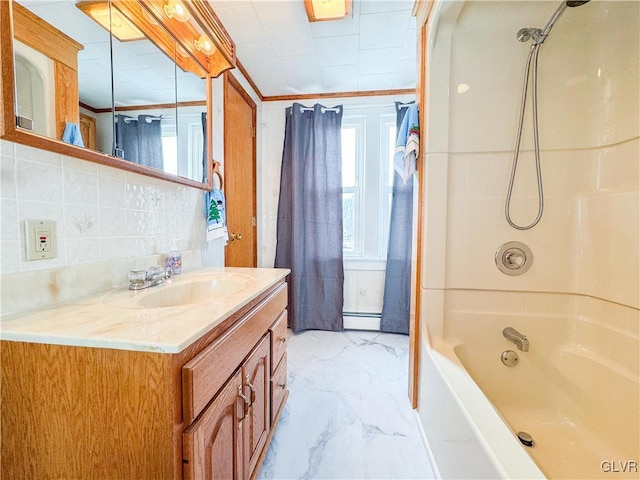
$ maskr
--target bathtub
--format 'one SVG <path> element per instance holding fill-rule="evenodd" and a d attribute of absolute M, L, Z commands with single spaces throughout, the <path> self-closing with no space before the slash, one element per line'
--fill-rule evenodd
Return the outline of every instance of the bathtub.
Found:
<path fill-rule="evenodd" d="M 439 476 L 443 478 L 640 478 L 639 411 L 640 386 L 638 378 L 638 314 L 634 326 L 632 321 L 629 329 L 620 328 L 578 316 L 562 318 L 451 312 L 445 317 L 441 335 L 429 335 L 425 326 L 421 344 L 421 401 L 418 409 L 427 445 Z M 506 326 L 514 327 L 529 338 L 530 351 L 521 352 L 501 334 Z M 507 350 L 514 350 L 520 359 L 516 367 L 506 367 L 501 360 L 501 353 Z M 519 430 L 529 433 L 535 441 L 533 448 L 522 445 L 516 435 Z"/>

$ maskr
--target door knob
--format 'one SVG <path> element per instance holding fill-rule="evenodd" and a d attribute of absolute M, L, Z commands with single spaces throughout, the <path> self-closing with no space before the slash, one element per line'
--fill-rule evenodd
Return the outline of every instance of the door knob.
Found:
<path fill-rule="evenodd" d="M 242 239 L 242 235 L 243 234 L 239 233 L 236 238 L 238 239 L 236 240 L 240 240 Z"/>

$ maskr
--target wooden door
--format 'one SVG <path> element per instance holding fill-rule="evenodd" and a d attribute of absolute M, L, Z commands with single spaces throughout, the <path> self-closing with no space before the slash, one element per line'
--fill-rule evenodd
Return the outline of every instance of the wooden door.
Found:
<path fill-rule="evenodd" d="M 245 478 L 243 454 L 243 433 L 247 420 L 245 416 L 245 403 L 240 395 L 244 387 L 240 370 L 225 385 L 220 392 L 198 420 L 185 431 L 183 437 L 184 478 L 203 480 L 219 479 L 224 480 Z"/>
<path fill-rule="evenodd" d="M 88 115 L 80 113 L 80 122 L 79 126 L 85 147 L 95 150 L 96 148 L 96 119 Z"/>
<path fill-rule="evenodd" d="M 244 462 L 247 475 L 251 476 L 263 449 L 270 431 L 270 396 L 269 392 L 270 380 L 270 336 L 266 335 L 246 360 L 242 370 L 245 387 L 245 394 L 250 400 L 251 406 L 248 412 L 244 427 Z"/>
<path fill-rule="evenodd" d="M 225 75 L 224 102 L 224 169 L 225 179 L 224 188 L 226 204 L 227 225 L 230 239 L 226 248 L 225 265 L 236 267 L 257 267 L 256 202 L 256 141 L 255 137 L 256 113 L 256 105 L 233 76 L 228 71 Z"/>

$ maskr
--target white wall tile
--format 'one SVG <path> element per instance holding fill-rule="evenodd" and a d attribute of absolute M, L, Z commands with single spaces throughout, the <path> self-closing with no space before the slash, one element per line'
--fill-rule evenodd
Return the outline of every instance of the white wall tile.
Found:
<path fill-rule="evenodd" d="M 0 158 L 0 198 L 16 198 L 16 162 L 14 156 L 6 156 L 3 154 Z"/>
<path fill-rule="evenodd" d="M 100 228 L 99 211 L 98 207 L 91 205 L 64 205 L 64 222 L 63 227 L 60 231 L 66 239 L 73 238 L 95 238 L 99 236 L 100 232 Z"/>
<path fill-rule="evenodd" d="M 63 198 L 63 192 L 62 169 L 59 165 L 52 165 L 45 163 L 26 161 L 18 157 L 16 172 L 16 188 L 19 199 L 36 200 L 51 202 L 62 202 Z"/>
<path fill-rule="evenodd" d="M 141 269 L 154 263 L 171 248 L 172 240 L 178 239 L 184 250 L 198 252 L 190 268 L 198 268 L 201 264 L 201 250 L 205 243 L 204 195 L 203 191 L 71 158 L 43 153 L 40 157 L 39 150 L 15 146 L 19 156 L 14 158 L 5 154 L 14 149 L 11 142 L 2 142 L 3 189 L 2 208 L 2 259 L 0 272 L 7 283 L 24 272 L 45 278 L 55 270 L 60 275 L 73 275 L 80 266 L 108 261 L 101 268 L 116 268 L 116 264 L 123 268 L 123 272 L 113 272 L 112 278 L 126 282 L 126 272 L 133 262 L 141 262 Z M 25 261 L 24 219 L 42 219 L 56 221 L 57 257 L 49 260 Z M 82 286 L 66 285 L 72 290 L 63 292 L 55 298 L 46 292 L 39 292 L 40 283 L 46 288 L 47 282 L 32 282 L 30 293 L 17 287 L 11 290 L 15 299 L 8 303 L 12 308 L 31 307 L 57 301 L 56 298 L 70 298 L 82 291 L 98 291 L 102 286 L 97 278 Z M 224 245 L 218 243 L 210 248 L 209 257 L 214 258 L 216 266 L 224 264 Z M 27 294 L 39 297 L 38 302 L 28 301 Z"/>
<path fill-rule="evenodd" d="M 89 172 L 73 169 L 65 168 L 63 172 L 64 190 L 64 203 L 92 205 L 98 205 L 98 182 L 97 175 L 93 172 Z"/>

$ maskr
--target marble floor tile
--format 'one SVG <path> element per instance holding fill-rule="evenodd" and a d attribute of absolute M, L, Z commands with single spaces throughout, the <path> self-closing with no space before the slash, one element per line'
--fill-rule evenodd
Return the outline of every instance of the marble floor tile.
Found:
<path fill-rule="evenodd" d="M 403 335 L 385 334 L 377 332 L 352 331 L 342 332 L 307 331 L 296 335 L 291 333 L 288 349 L 288 362 L 290 395 L 259 474 L 258 479 L 429 479 L 434 478 L 407 395 L 408 337 Z"/>

